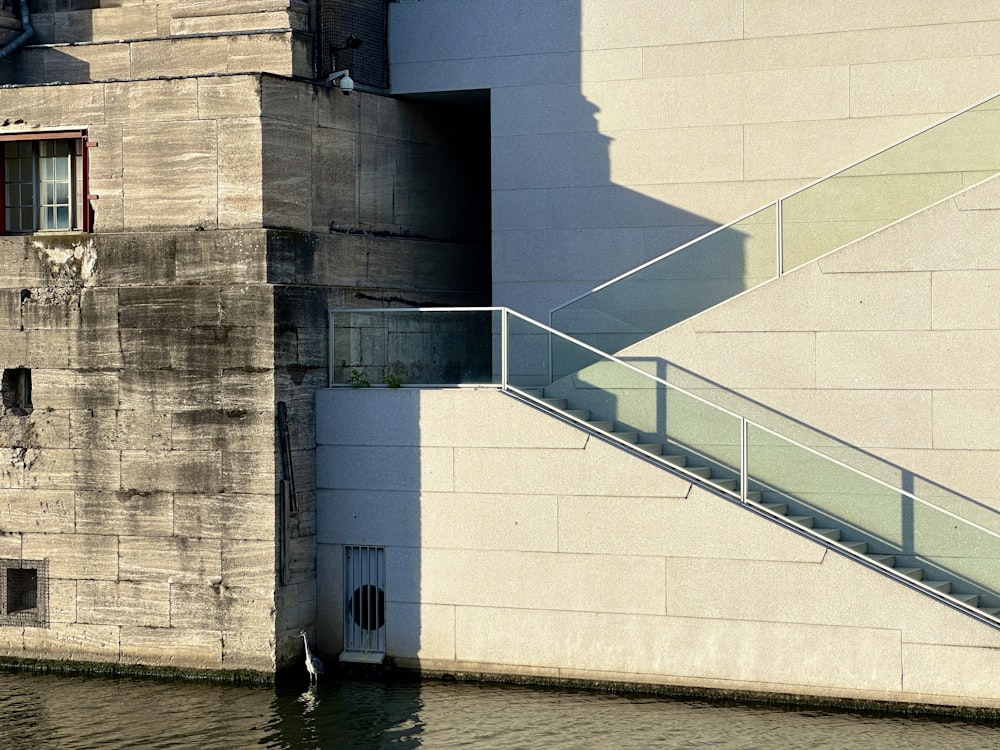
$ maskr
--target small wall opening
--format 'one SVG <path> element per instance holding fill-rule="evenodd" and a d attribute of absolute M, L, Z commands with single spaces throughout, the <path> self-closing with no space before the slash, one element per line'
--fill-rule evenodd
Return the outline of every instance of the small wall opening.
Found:
<path fill-rule="evenodd" d="M 48 627 L 48 560 L 0 559 L 0 626 L 25 626 Z"/>
<path fill-rule="evenodd" d="M 11 614 L 20 613 L 36 609 L 38 600 L 37 591 L 38 577 L 37 570 L 32 568 L 17 569 L 11 568 L 7 570 L 7 612 Z"/>
<path fill-rule="evenodd" d="M 27 368 L 11 368 L 3 370 L 2 380 L 0 380 L 0 396 L 4 411 L 21 416 L 28 414 L 33 410 L 32 397 L 31 370 Z"/>

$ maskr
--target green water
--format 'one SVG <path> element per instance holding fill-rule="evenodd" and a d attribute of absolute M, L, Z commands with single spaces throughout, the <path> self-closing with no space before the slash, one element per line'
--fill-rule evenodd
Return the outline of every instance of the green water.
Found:
<path fill-rule="evenodd" d="M 575 691 L 463 683 L 423 682 L 380 683 L 330 680 L 309 691 L 304 685 L 270 688 L 202 683 L 0 672 L 0 746 L 3 750 L 157 748 L 278 748 L 287 750 L 409 748 L 571 749 L 608 748 L 619 750 L 654 748 L 791 749 L 798 748 L 953 750 L 992 748 L 1000 744 L 1000 729 L 994 724 L 731 705 Z"/>

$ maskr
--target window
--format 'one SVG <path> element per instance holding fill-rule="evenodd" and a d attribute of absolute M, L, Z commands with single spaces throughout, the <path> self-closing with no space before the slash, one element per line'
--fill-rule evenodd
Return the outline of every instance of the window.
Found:
<path fill-rule="evenodd" d="M 48 560 L 0 559 L 0 626 L 27 626 L 48 627 L 48 591 L 47 582 Z"/>
<path fill-rule="evenodd" d="M 0 398 L 2 402 L 3 409 L 0 413 L 9 412 L 15 415 L 22 416 L 29 414 L 33 409 L 31 398 L 31 370 L 27 368 L 11 368 L 3 370 L 2 378 L 0 378 Z"/>
<path fill-rule="evenodd" d="M 50 231 L 90 231 L 89 202 L 86 192 L 86 149 L 91 145 L 80 132 L 70 133 L 38 133 L 27 135 L 0 135 L 0 170 L 3 176 L 4 188 L 1 195 L 0 227 L 3 234 L 21 234 Z"/>

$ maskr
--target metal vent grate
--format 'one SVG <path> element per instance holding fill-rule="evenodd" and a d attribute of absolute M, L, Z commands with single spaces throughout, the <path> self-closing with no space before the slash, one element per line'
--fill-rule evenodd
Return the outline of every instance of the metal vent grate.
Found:
<path fill-rule="evenodd" d="M 48 627 L 48 560 L 27 560 L 0 558 L 0 626 L 23 626 Z"/>
<path fill-rule="evenodd" d="M 344 623 L 345 650 L 341 657 L 341 661 L 368 662 L 381 662 L 386 650 L 386 601 L 385 590 L 386 582 L 385 551 L 383 547 L 360 546 L 346 546 L 345 550 L 344 573 L 344 590 L 345 594 Z"/>

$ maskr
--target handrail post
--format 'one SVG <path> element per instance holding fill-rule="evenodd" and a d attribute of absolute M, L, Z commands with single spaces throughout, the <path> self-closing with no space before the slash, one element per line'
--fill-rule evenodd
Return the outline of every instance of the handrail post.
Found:
<path fill-rule="evenodd" d="M 740 454 L 740 494 L 742 502 L 746 503 L 749 502 L 748 496 L 749 492 L 748 485 L 748 421 L 745 417 L 741 417 Z"/>
<path fill-rule="evenodd" d="M 776 278 L 780 278 L 783 274 L 783 200 L 779 198 L 776 202 Z"/>
<path fill-rule="evenodd" d="M 334 314 L 333 310 L 328 310 L 328 337 L 327 341 L 328 351 L 328 387 L 334 386 Z"/>
<path fill-rule="evenodd" d="M 508 334 L 509 336 L 508 309 L 504 306 L 501 310 L 501 386 L 503 390 L 508 390 L 509 386 Z"/>

